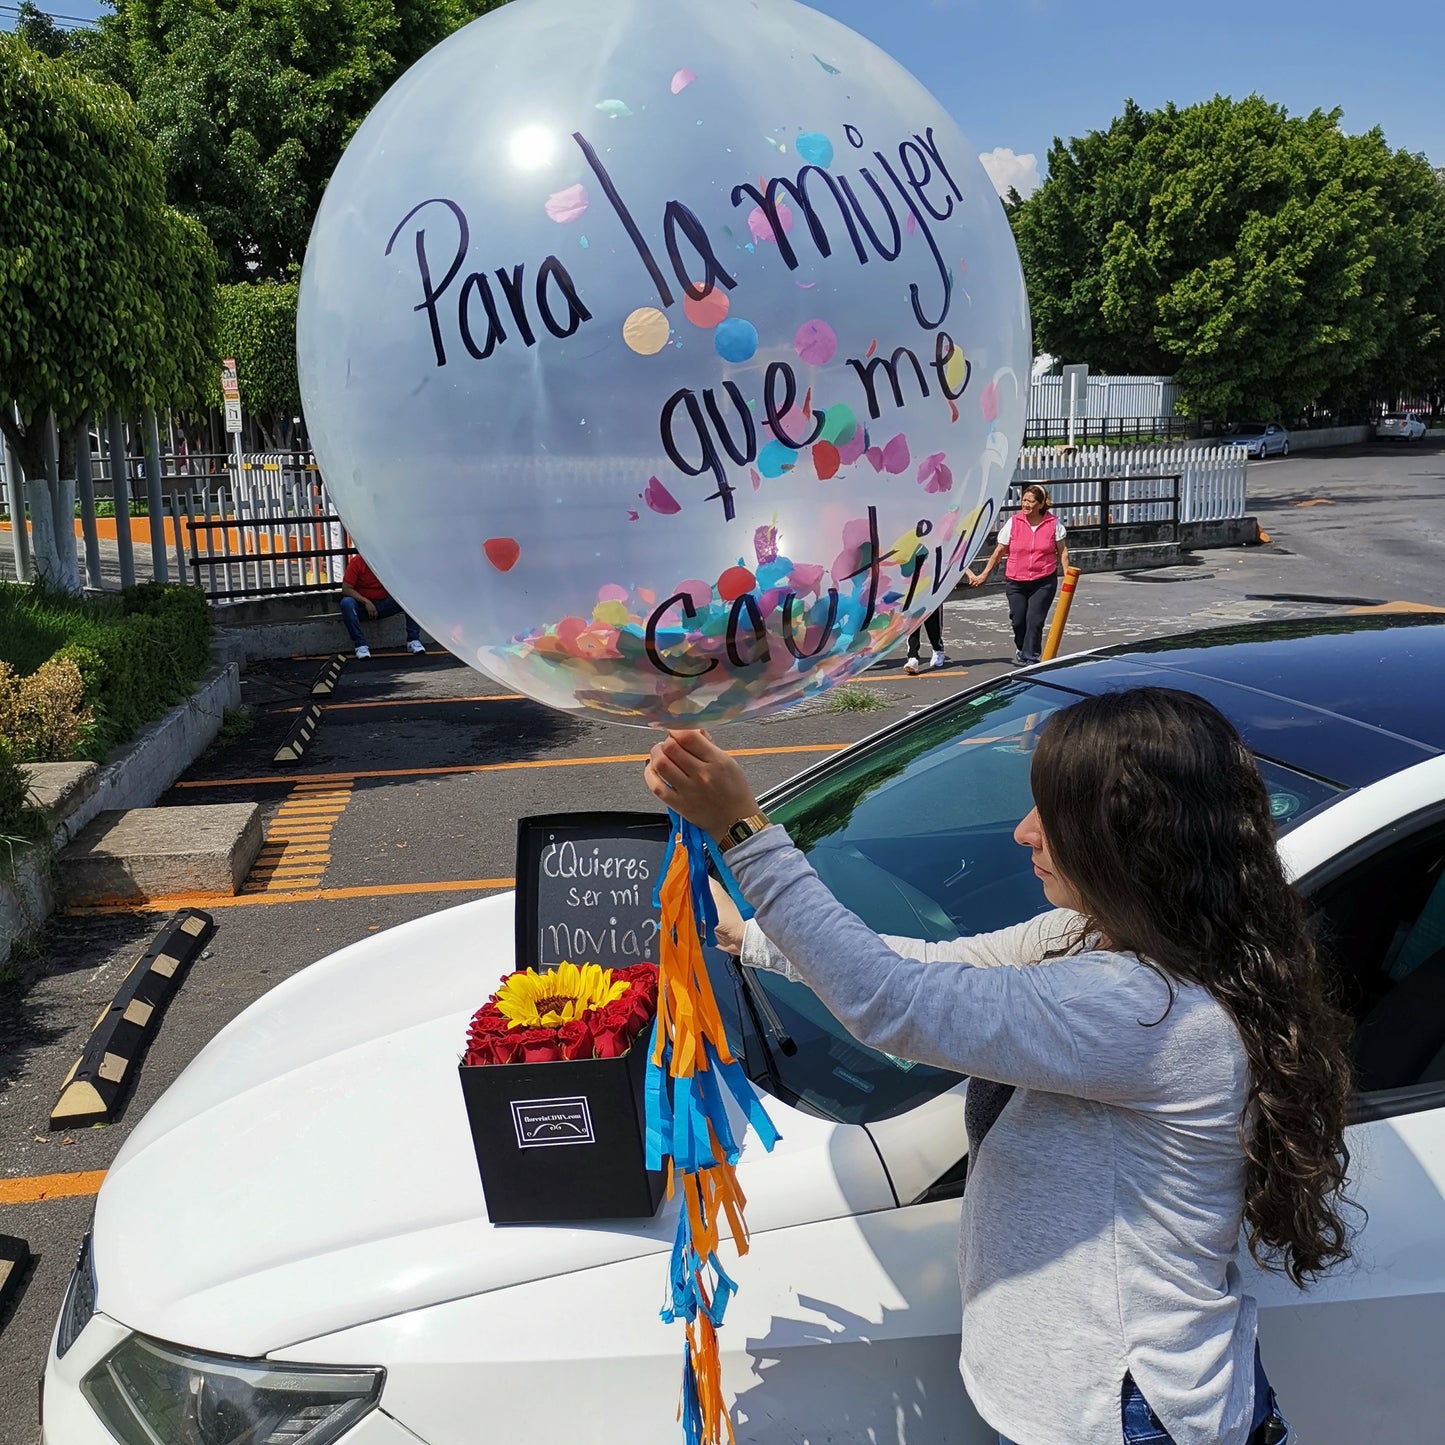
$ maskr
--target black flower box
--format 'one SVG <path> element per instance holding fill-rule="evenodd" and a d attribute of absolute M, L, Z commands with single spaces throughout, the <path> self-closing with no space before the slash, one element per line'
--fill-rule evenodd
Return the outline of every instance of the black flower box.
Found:
<path fill-rule="evenodd" d="M 461 1064 L 459 1071 L 489 1217 L 494 1225 L 647 1218 L 655 1214 L 665 1191 L 665 1173 L 646 1170 L 644 1089 L 649 1030 L 624 1055 L 616 1058 L 470 1066 Z"/>

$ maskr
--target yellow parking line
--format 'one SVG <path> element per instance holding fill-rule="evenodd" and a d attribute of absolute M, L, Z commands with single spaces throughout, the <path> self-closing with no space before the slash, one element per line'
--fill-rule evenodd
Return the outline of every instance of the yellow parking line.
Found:
<path fill-rule="evenodd" d="M 272 891 L 226 897 L 209 894 L 191 894 L 175 895 L 128 903 L 77 906 L 65 911 L 70 916 L 103 916 L 119 914 L 170 913 L 181 907 L 203 907 L 208 911 L 261 904 L 282 904 L 324 901 L 338 901 L 459 892 L 488 892 L 514 888 L 516 879 L 509 877 L 405 884 L 323 888 L 288 891 Z"/>
<path fill-rule="evenodd" d="M 330 837 L 350 798 L 351 789 L 349 785 L 332 791 L 325 799 L 303 796 L 299 800 L 295 791 L 283 802 L 267 826 L 265 841 L 242 888 L 242 894 L 246 896 L 294 891 L 298 888 L 318 888 L 330 860 Z"/>
<path fill-rule="evenodd" d="M 588 756 L 575 758 L 541 759 L 496 763 L 349 771 L 309 775 L 310 782 L 351 782 L 360 780 L 472 774 L 490 772 L 625 764 L 640 765 L 648 761 L 649 753 L 620 755 Z M 183 781 L 175 784 L 176 789 L 230 788 L 299 782 L 294 774 L 279 774 L 236 778 Z M 817 744 L 731 749 L 733 757 L 747 757 L 834 753 L 852 745 L 846 742 Z"/>
<path fill-rule="evenodd" d="M 78 1173 L 67 1173 L 6 1179 L 0 1179 L 0 1205 L 27 1204 L 51 1199 L 95 1195 L 108 1171 L 100 1170 Z"/>

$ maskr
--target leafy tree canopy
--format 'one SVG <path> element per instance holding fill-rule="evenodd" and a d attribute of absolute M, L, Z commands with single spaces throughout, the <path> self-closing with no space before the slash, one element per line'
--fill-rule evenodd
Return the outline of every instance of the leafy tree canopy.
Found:
<path fill-rule="evenodd" d="M 63 431 L 95 411 L 168 402 L 182 404 L 198 396 L 213 363 L 215 252 L 200 227 L 165 204 L 162 171 L 154 149 L 140 132 L 134 106 L 121 90 L 82 75 L 68 59 L 48 59 L 14 35 L 0 35 L 0 287 L 0 424 L 31 478 L 44 470 L 43 432 L 51 409 Z"/>
<path fill-rule="evenodd" d="M 1423 158 L 1389 150 L 1379 129 L 1354 137 L 1341 131 L 1339 111 L 1296 117 L 1256 96 L 1237 102 L 1219 96 L 1199 105 L 1145 112 L 1131 101 L 1109 128 L 1050 148 L 1048 180 L 1030 199 L 1009 207 L 1027 278 L 1038 347 L 1105 371 L 1173 374 L 1189 413 L 1223 418 L 1250 412 L 1287 415 L 1321 398 L 1367 396 L 1381 383 L 1401 384 L 1436 365 L 1445 299 L 1437 281 L 1445 267 L 1445 191 Z"/>
<path fill-rule="evenodd" d="M 264 281 L 222 285 L 216 289 L 219 354 L 235 360 L 244 407 L 248 413 L 269 419 L 268 433 L 276 431 L 276 421 L 301 415 L 295 339 L 299 285 L 295 282 Z M 217 389 L 214 404 L 219 404 L 220 395 Z"/>
<path fill-rule="evenodd" d="M 84 63 L 123 83 L 137 101 L 144 128 L 160 150 L 169 200 L 202 223 L 221 254 L 224 280 L 285 279 L 299 266 L 321 194 L 352 132 L 394 80 L 438 41 L 500 0 L 115 0 L 116 13 L 101 20 L 98 35 L 84 40 Z"/>

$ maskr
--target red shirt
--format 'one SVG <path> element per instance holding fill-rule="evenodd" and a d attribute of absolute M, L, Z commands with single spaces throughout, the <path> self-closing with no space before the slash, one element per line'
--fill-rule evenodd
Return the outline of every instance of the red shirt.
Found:
<path fill-rule="evenodd" d="M 389 597 L 388 591 L 359 554 L 351 558 L 347 565 L 343 578 L 344 585 L 351 588 L 365 599 L 374 602 L 385 600 Z"/>

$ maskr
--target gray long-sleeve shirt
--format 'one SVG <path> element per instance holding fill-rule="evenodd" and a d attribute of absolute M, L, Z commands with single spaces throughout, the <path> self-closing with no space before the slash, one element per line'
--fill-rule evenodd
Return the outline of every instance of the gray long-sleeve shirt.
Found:
<path fill-rule="evenodd" d="M 962 1208 L 959 1264 L 963 1294 L 962 1373 L 971 1398 L 988 1423 L 1022 1445 L 1119 1445 L 1122 1377 L 1129 1371 L 1177 1445 L 1245 1445 L 1251 1423 L 1256 1310 L 1241 1288 L 1236 1260 L 1242 1219 L 1244 1163 L 1238 1133 L 1248 1086 L 1247 1060 L 1233 1020 L 1203 988 L 1175 984 L 1173 1005 L 1163 978 L 1132 955 L 1095 949 L 1046 958 L 1069 938 L 1075 916 L 1056 912 L 1000 932 L 937 944 L 880 937 L 836 900 L 776 825 L 731 849 L 727 858 L 767 940 L 858 1040 L 889 1054 L 1019 1086 L 971 1162 Z M 750 927 L 744 961 L 776 968 L 780 961 Z"/>

